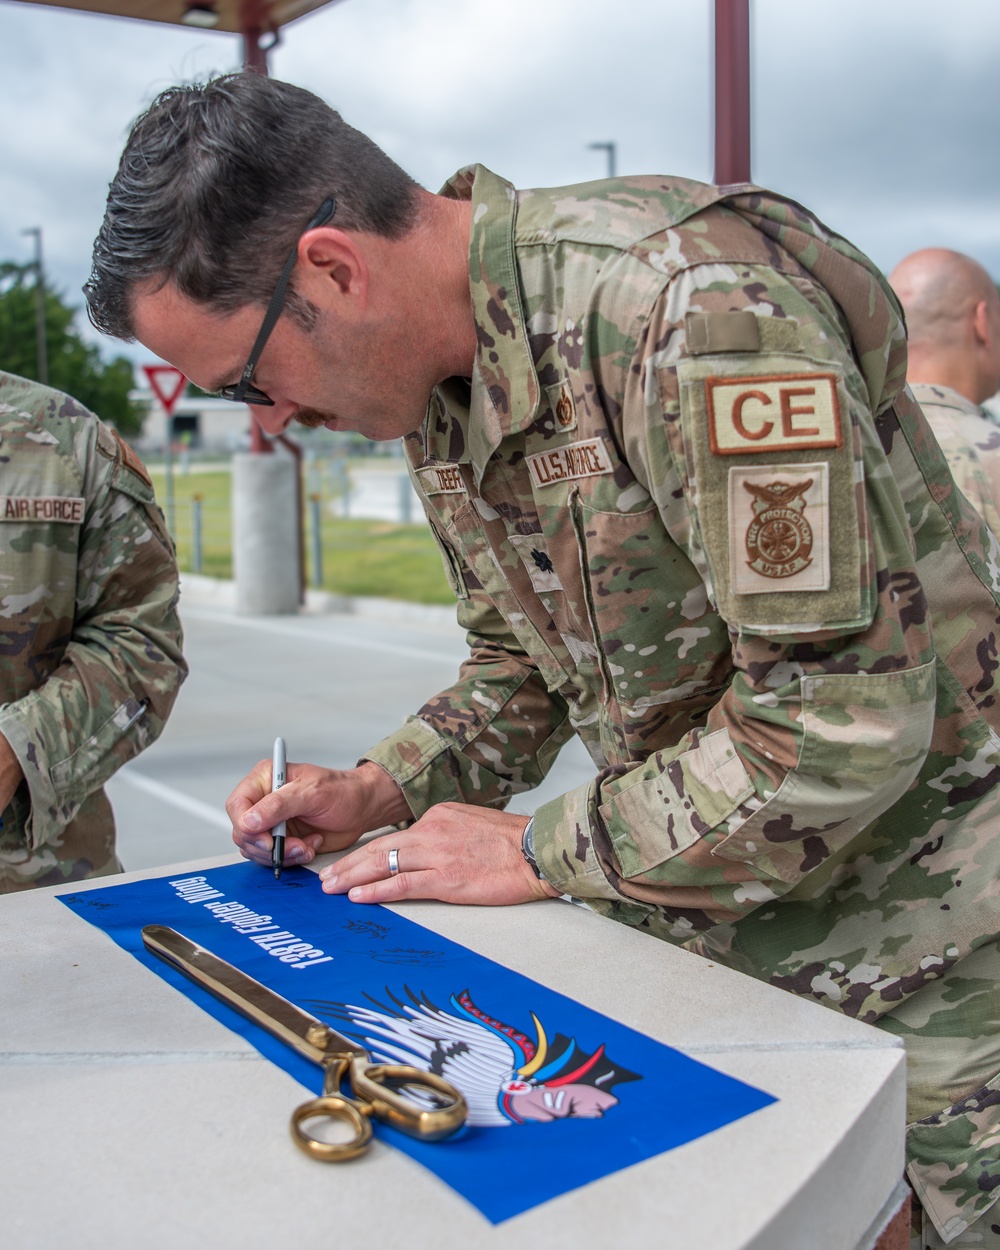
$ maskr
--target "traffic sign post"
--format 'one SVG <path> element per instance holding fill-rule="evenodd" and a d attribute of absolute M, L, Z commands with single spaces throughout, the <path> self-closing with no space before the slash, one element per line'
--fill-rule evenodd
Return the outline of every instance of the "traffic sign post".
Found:
<path fill-rule="evenodd" d="M 169 365 L 145 365 L 143 370 L 156 397 L 170 419 L 187 382 L 187 378 L 179 369 Z"/>
<path fill-rule="evenodd" d="M 163 409 L 166 417 L 165 464 L 166 490 L 165 508 L 168 529 L 174 536 L 173 443 L 173 412 L 187 384 L 187 378 L 180 370 L 169 364 L 143 365 L 143 369 L 153 393 Z"/>

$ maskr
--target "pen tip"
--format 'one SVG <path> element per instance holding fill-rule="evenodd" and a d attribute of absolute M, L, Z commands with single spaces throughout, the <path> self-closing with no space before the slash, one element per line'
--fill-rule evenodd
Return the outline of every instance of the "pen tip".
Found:
<path fill-rule="evenodd" d="M 274 876 L 276 880 L 280 879 L 281 871 L 281 867 L 274 867 Z"/>

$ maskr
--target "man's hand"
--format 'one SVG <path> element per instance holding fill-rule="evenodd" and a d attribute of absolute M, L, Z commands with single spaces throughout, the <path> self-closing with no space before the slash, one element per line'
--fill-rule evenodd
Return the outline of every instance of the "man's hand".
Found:
<path fill-rule="evenodd" d="M 262 759 L 227 799 L 226 808 L 233 825 L 233 840 L 245 858 L 270 867 L 272 842 L 269 830 L 282 819 L 288 823 L 283 857 L 286 864 L 306 864 L 319 852 L 340 850 L 352 844 L 363 832 L 410 818 L 411 813 L 397 785 L 380 766 L 369 761 L 352 770 L 331 770 L 308 764 L 288 764 L 286 785 L 271 793 L 271 759 Z"/>
<path fill-rule="evenodd" d="M 23 771 L 17 758 L 5 737 L 0 733 L 0 813 L 4 810 L 10 802 L 23 778 Z"/>
<path fill-rule="evenodd" d="M 528 817 L 460 803 L 442 803 L 431 808 L 406 831 L 376 838 L 320 872 L 325 893 L 348 893 L 352 901 L 362 903 L 396 902 L 408 898 L 430 898 L 462 904 L 506 905 L 559 896 L 558 891 L 535 875 L 521 853 L 521 839 Z M 398 874 L 390 875 L 389 850 L 397 851 Z"/>

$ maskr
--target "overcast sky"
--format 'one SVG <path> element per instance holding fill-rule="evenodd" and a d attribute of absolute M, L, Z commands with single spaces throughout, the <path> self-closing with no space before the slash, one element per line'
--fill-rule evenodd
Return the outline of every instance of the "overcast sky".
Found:
<path fill-rule="evenodd" d="M 381 145 L 421 183 L 435 190 L 458 166 L 479 160 L 520 186 L 555 185 L 604 176 L 607 157 L 588 143 L 614 140 L 620 173 L 668 173 L 712 179 L 711 0 L 343 0 L 288 26 L 270 60 L 271 74 L 314 90 Z M 972 254 L 1000 279 L 1000 2 L 980 0 L 752 0 L 753 174 L 756 181 L 800 200 L 887 270 L 918 246 L 947 246 Z M 50 280 L 78 304 L 108 189 L 130 122 L 161 88 L 238 68 L 242 48 L 237 37 L 0 0 L 0 259 L 30 260 L 32 243 L 21 230 L 41 225 Z"/>

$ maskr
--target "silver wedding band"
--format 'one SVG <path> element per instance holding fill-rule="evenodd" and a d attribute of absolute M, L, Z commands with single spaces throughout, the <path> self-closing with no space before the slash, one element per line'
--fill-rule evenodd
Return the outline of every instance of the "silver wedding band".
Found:
<path fill-rule="evenodd" d="M 390 876 L 399 874 L 398 849 L 391 849 L 388 853 L 388 867 Z"/>

